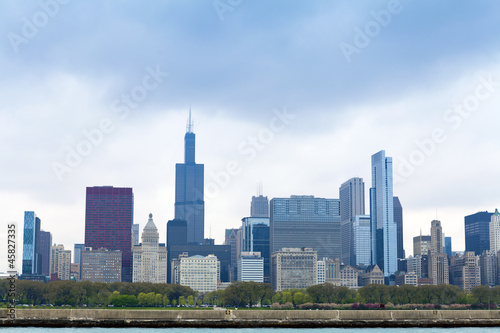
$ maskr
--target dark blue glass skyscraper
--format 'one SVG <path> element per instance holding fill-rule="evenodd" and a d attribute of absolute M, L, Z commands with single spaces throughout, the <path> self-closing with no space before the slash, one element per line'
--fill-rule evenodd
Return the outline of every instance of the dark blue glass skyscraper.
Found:
<path fill-rule="evenodd" d="M 204 164 L 195 164 L 195 135 L 192 131 L 191 112 L 185 136 L 185 162 L 182 164 L 176 164 L 175 204 L 175 219 L 185 220 L 187 223 L 187 240 L 189 244 L 202 244 L 204 237 Z"/>
<path fill-rule="evenodd" d="M 480 255 L 486 250 L 490 250 L 490 239 L 489 226 L 491 218 L 492 213 L 486 212 L 479 212 L 471 215 L 465 216 L 465 251 L 474 251 L 476 255 Z"/>
<path fill-rule="evenodd" d="M 25 211 L 24 216 L 24 226 L 23 253 L 22 270 L 22 274 L 29 275 L 37 275 L 41 273 L 41 256 L 39 252 L 40 232 L 40 220 L 33 211 Z"/>
<path fill-rule="evenodd" d="M 383 150 L 371 156 L 372 166 L 372 187 L 370 190 L 370 210 L 372 241 L 372 263 L 377 264 L 383 270 L 385 278 L 397 272 L 397 226 L 394 220 L 393 197 L 393 181 L 392 158 L 385 156 L 385 151 Z"/>

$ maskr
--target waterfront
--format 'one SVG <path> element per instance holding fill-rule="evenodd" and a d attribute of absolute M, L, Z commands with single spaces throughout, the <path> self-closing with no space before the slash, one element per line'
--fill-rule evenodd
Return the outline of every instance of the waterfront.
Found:
<path fill-rule="evenodd" d="M 287 332 L 314 333 L 356 333 L 360 332 L 381 333 L 443 333 L 452 331 L 452 333 L 489 333 L 498 332 L 498 328 L 493 327 L 487 328 L 469 327 L 463 328 L 373 328 L 322 328 L 314 329 L 310 328 L 304 329 L 297 329 L 293 328 L 287 329 Z M 149 333 L 165 333 L 165 328 L 72 328 L 50 328 L 28 327 L 15 327 L 16 333 L 42 333 L 46 332 L 63 333 L 132 333 L 140 330 Z M 222 329 L 224 333 L 245 333 L 249 332 L 262 333 L 276 333 L 284 328 L 248 328 L 236 329 L 230 328 L 226 329 L 220 328 L 169 328 L 167 333 L 214 333 Z M 0 328 L 0 332 L 6 332 L 13 328 Z"/>

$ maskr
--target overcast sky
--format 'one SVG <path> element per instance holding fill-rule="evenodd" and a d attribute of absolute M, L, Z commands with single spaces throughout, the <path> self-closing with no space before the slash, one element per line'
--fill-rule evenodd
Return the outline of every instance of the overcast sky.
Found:
<path fill-rule="evenodd" d="M 73 250 L 74 243 L 84 243 L 85 187 L 108 185 L 134 188 L 134 223 L 139 223 L 141 234 L 151 212 L 160 233 L 160 241 L 165 242 L 166 222 L 174 217 L 175 163 L 183 162 L 183 141 L 189 109 L 193 111 L 197 162 L 205 164 L 206 202 L 205 235 L 223 243 L 224 229 L 240 227 L 242 218 L 249 215 L 251 196 L 256 195 L 259 182 L 268 198 L 305 194 L 337 199 L 340 185 L 353 176 L 363 177 L 365 184 L 367 215 L 369 211 L 368 193 L 371 186 L 371 155 L 383 149 L 394 160 L 395 194 L 400 197 L 404 212 L 404 246 L 409 256 L 413 251 L 412 236 L 429 233 L 431 219 L 441 219 L 445 235 L 453 237 L 453 250 L 464 250 L 464 215 L 500 207 L 500 193 L 497 188 L 500 159 L 500 44 L 498 36 L 500 4 L 496 1 L 260 1 L 256 0 L 160 1 L 0 1 L 0 6 L 0 191 L 1 243 L 6 244 L 7 223 L 14 222 L 22 229 L 24 210 L 34 210 L 42 221 L 42 229 L 52 232 L 54 242 Z M 6 248 L 2 245 L 0 271 L 7 271 Z M 22 230 L 18 231 L 18 258 L 22 258 Z"/>

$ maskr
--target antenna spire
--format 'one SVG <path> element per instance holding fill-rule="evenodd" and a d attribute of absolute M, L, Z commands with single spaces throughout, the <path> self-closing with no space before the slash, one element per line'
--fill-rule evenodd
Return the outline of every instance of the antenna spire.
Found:
<path fill-rule="evenodd" d="M 186 131 L 188 133 L 192 133 L 193 125 L 194 127 L 194 122 L 192 121 L 191 112 L 191 107 L 190 105 L 189 112 L 189 117 L 187 126 Z"/>

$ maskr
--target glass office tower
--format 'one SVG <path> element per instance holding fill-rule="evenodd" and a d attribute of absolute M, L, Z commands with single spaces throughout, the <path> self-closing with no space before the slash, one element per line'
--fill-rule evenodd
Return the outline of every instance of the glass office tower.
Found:
<path fill-rule="evenodd" d="M 86 192 L 85 235 L 85 247 L 91 247 L 95 250 L 102 248 L 110 250 L 118 250 L 122 251 L 122 269 L 121 273 L 122 277 L 121 282 L 132 282 L 132 239 L 133 207 L 134 201 L 132 188 L 117 188 L 110 186 L 104 186 L 100 187 L 87 187 Z"/>
<path fill-rule="evenodd" d="M 270 252 L 272 253 L 283 248 L 313 248 L 317 253 L 318 258 L 340 258 L 341 252 L 340 223 L 340 199 L 332 199 L 316 198 L 313 196 L 299 196 L 293 195 L 289 198 L 273 198 L 270 203 Z"/>
<path fill-rule="evenodd" d="M 385 150 L 372 155 L 372 187 L 370 190 L 370 212 L 372 236 L 372 264 L 377 264 L 383 270 L 385 278 L 397 272 L 397 227 L 394 221 L 393 198 L 393 180 L 392 157 L 385 157 Z"/>
<path fill-rule="evenodd" d="M 34 211 L 25 211 L 24 216 L 24 225 L 23 248 L 22 274 L 31 275 L 37 275 L 41 274 L 41 256 L 39 252 L 40 232 L 40 225 L 41 221 L 36 215 Z"/>
<path fill-rule="evenodd" d="M 187 240 L 189 244 L 203 244 L 204 236 L 204 164 L 195 164 L 195 135 L 192 131 L 191 112 L 185 136 L 185 163 L 180 163 L 176 164 L 175 201 L 175 219 L 183 220 L 187 222 Z"/>

